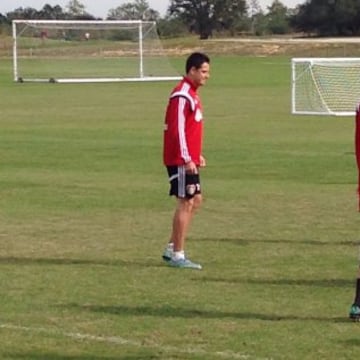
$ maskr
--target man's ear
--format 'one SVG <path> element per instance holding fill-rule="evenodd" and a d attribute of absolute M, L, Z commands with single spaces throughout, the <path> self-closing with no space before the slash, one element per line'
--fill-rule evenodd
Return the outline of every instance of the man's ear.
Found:
<path fill-rule="evenodd" d="M 195 66 L 194 66 L 190 68 L 189 72 L 190 74 L 194 74 L 194 73 L 196 70 Z"/>

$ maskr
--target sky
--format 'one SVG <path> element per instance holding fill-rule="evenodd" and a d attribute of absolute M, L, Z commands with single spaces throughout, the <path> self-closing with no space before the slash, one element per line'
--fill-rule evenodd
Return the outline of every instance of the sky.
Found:
<path fill-rule="evenodd" d="M 52 6 L 59 5 L 64 9 L 70 0 L 0 0 L 0 13 L 5 14 L 16 9 L 16 8 L 23 7 L 23 8 L 30 7 L 34 8 L 37 10 L 41 10 L 46 3 Z M 134 2 L 131 0 L 78 0 L 84 5 L 87 12 L 96 17 L 106 18 L 109 9 L 115 8 L 125 3 Z M 170 3 L 170 0 L 147 0 L 151 8 L 157 11 L 163 16 L 165 13 Z M 284 5 L 290 8 L 296 7 L 296 5 L 305 3 L 305 0 L 280 0 Z M 261 7 L 265 12 L 268 6 L 270 6 L 273 0 L 258 0 Z"/>

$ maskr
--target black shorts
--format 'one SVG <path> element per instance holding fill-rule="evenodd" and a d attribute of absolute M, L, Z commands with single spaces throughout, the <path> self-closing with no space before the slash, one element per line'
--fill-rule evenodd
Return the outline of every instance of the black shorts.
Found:
<path fill-rule="evenodd" d="M 187 174 L 185 170 L 185 166 L 167 166 L 167 170 L 169 178 L 170 186 L 170 190 L 169 195 L 173 195 L 179 198 L 192 198 L 197 194 L 201 194 L 200 178 L 199 174 Z"/>

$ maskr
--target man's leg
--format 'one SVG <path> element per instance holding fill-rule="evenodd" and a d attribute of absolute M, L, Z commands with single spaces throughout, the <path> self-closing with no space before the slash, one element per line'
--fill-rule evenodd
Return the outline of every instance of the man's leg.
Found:
<path fill-rule="evenodd" d="M 192 215 L 192 211 L 191 209 L 193 201 L 192 199 L 186 199 L 178 198 L 176 208 L 173 216 L 172 225 L 172 229 L 170 239 L 168 244 L 163 254 L 163 258 L 165 261 L 169 261 L 173 258 L 185 258 L 184 251 L 185 237 L 191 221 Z M 176 252 L 176 254 L 173 253 Z"/>
<path fill-rule="evenodd" d="M 173 244 L 173 250 L 175 254 L 176 259 L 176 255 L 181 256 L 182 255 L 178 253 L 184 252 L 185 240 L 192 218 L 193 214 L 194 202 L 194 198 L 190 199 L 184 198 L 177 198 L 177 206 L 173 218 L 172 229 L 172 233 L 171 237 Z"/>
<path fill-rule="evenodd" d="M 169 242 L 163 254 L 163 258 L 165 261 L 169 261 L 173 258 L 176 259 L 185 258 L 184 250 L 185 238 L 192 216 L 190 208 L 189 200 L 183 199 L 177 199 L 177 205 L 173 216 L 172 225 L 172 230 Z"/>
<path fill-rule="evenodd" d="M 201 269 L 201 265 L 193 263 L 185 258 L 185 253 L 184 251 L 186 238 L 191 221 L 193 216 L 195 212 L 199 207 L 202 201 L 202 197 L 201 194 L 196 194 L 192 199 L 184 198 L 177 198 L 177 206 L 173 218 L 171 238 L 170 243 L 173 249 L 172 255 L 169 264 L 173 266 L 186 267 L 192 268 Z"/>

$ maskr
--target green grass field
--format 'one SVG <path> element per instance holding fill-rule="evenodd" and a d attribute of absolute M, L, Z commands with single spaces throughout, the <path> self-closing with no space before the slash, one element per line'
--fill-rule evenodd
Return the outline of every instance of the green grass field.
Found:
<path fill-rule="evenodd" d="M 212 58 L 212 76 L 207 86 L 200 90 L 206 114 L 205 149 L 208 166 L 201 174 L 205 200 L 192 225 L 187 244 L 187 255 L 204 265 L 202 271 L 171 269 L 162 262 L 161 254 L 169 236 L 174 200 L 169 198 L 166 174 L 161 161 L 163 117 L 168 95 L 174 83 L 62 84 L 13 84 L 10 60 L 0 60 L 0 222 L 0 284 L 0 359 L 5 360 L 133 360 L 137 359 L 190 360 L 240 359 L 244 360 L 287 359 L 356 359 L 360 348 L 359 325 L 348 321 L 348 311 L 353 299 L 358 253 L 358 219 L 356 191 L 356 173 L 353 149 L 354 120 L 350 118 L 291 116 L 290 111 L 290 59 L 285 57 L 216 57 Z M 180 68 L 184 59 L 177 59 Z"/>

